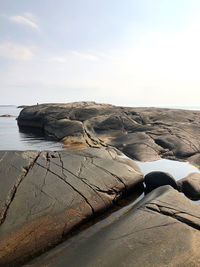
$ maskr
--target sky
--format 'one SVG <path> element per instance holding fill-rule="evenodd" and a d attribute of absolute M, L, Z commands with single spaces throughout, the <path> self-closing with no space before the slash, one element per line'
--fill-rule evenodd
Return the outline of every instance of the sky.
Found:
<path fill-rule="evenodd" d="M 124 106 L 199 106 L 200 94 L 200 0 L 194 0 L 72 0 L 17 0 L 0 0 L 0 105 L 13 104 L 17 105 L 43 103 L 64 103 L 78 101 L 93 101 Z"/>

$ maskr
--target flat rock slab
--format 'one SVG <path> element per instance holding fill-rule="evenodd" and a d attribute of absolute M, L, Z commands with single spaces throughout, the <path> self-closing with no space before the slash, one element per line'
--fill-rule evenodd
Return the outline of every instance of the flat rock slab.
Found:
<path fill-rule="evenodd" d="M 143 182 L 143 176 L 134 161 L 120 158 L 114 150 L 106 148 L 102 149 L 92 148 L 85 149 L 72 151 L 73 150 L 54 152 L 24 151 L 0 151 L 0 186 L 1 190 L 0 201 L 0 212 L 1 216 L 0 231 L 0 266 L 12 265 L 21 262 L 25 259 L 36 254 L 61 241 L 64 235 L 68 233 L 74 228 L 98 213 L 107 209 L 114 204 L 116 200 L 120 198 L 130 190 L 134 190 L 135 186 Z"/>
<path fill-rule="evenodd" d="M 200 111 L 156 108 L 136 108 L 120 107 L 104 104 L 98 104 L 94 102 L 77 102 L 66 104 L 44 104 L 27 107 L 21 111 L 18 120 L 19 127 L 27 126 L 41 128 L 45 133 L 55 137 L 58 140 L 63 140 L 68 147 L 77 146 L 77 142 L 80 147 L 89 146 L 106 146 L 110 145 L 116 147 L 128 156 L 134 159 L 144 161 L 155 160 L 160 158 L 164 158 L 190 161 L 191 163 L 200 165 Z"/>
<path fill-rule="evenodd" d="M 56 248 L 50 251 L 29 263 L 27 266 L 42 266 L 57 267 L 62 266 L 85 267 L 102 266 L 106 267 L 115 266 L 194 266 L 200 266 L 200 255 L 199 251 L 200 245 L 200 206 L 188 199 L 183 195 L 169 186 L 164 186 L 156 189 L 147 195 L 131 209 L 120 217 L 106 225 L 92 235 L 83 237 L 78 243 L 67 242 Z"/>

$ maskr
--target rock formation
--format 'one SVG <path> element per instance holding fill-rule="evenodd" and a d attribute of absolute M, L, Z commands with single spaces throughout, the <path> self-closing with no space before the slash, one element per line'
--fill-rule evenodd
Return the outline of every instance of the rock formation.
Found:
<path fill-rule="evenodd" d="M 129 191 L 137 191 L 138 186 L 142 186 L 143 176 L 134 161 L 118 157 L 114 149 L 102 149 L 88 148 L 81 150 L 50 152 L 26 151 L 25 152 L 13 151 L 0 151 L 0 186 L 1 190 L 0 199 L 0 266 L 15 264 L 51 246 L 56 244 L 61 241 L 63 237 L 73 229 L 93 216 L 107 209 Z"/>
<path fill-rule="evenodd" d="M 190 161 L 191 163 L 200 165 L 200 111 L 181 110 L 156 108 L 136 108 L 120 107 L 104 104 L 98 104 L 94 102 L 76 102 L 78 103 L 60 104 L 44 104 L 28 107 L 22 110 L 18 119 L 19 127 L 26 126 L 42 128 L 45 133 L 53 136 L 58 140 L 63 140 L 69 148 L 78 142 L 81 147 L 92 146 L 94 147 L 111 145 L 117 148 L 130 157 L 137 160 L 146 161 L 164 158 Z"/>
<path fill-rule="evenodd" d="M 22 263 L 29 258 L 62 241 L 64 236 L 90 218 L 112 206 L 115 202 L 128 193 L 137 191 L 143 184 L 144 177 L 133 160 L 120 157 L 120 151 L 133 159 L 146 161 L 164 158 L 188 161 L 200 166 L 200 111 L 194 111 L 154 108 L 137 108 L 119 107 L 91 102 L 80 102 L 65 104 L 44 104 L 26 107 L 21 111 L 18 120 L 19 127 L 31 127 L 42 130 L 45 134 L 63 142 L 66 147 L 71 149 L 56 152 L 42 151 L 0 151 L 0 188 L 2 188 L 0 196 L 0 266 L 10 266 Z M 31 264 L 37 266 L 160 266 L 200 266 L 199 248 L 200 244 L 200 206 L 169 186 L 161 186 L 163 182 L 158 182 L 159 187 L 148 194 L 133 208 L 116 220 L 75 246 L 67 246 L 65 253 L 61 255 L 56 249 Z M 184 191 L 184 181 L 179 181 L 179 187 Z M 189 179 L 192 186 L 194 179 Z"/>
<path fill-rule="evenodd" d="M 156 189 L 147 195 L 131 209 L 130 209 L 120 217 L 104 226 L 99 230 L 88 237 L 84 235 L 79 242 L 68 242 L 33 261 L 29 266 L 47 266 L 51 267 L 58 266 L 83 266 L 87 267 L 98 266 L 143 266 L 147 267 L 156 266 L 184 266 L 200 266 L 200 255 L 199 251 L 200 243 L 200 205 L 193 202 L 177 191 L 170 186 L 164 186 Z"/>

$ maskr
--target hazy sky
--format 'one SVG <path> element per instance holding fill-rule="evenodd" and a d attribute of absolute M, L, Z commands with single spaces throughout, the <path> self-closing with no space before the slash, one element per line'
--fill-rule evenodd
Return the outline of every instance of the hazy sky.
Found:
<path fill-rule="evenodd" d="M 194 0 L 47 0 L 0 0 L 0 104 L 30 104 L 52 102 L 68 102 L 84 100 L 132 106 L 149 106 L 178 105 L 185 106 L 200 105 L 200 0 Z"/>

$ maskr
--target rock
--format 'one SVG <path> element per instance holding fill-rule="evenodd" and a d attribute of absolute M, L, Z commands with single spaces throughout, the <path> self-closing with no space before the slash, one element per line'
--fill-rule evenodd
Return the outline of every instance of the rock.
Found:
<path fill-rule="evenodd" d="M 58 120 L 50 121 L 44 125 L 44 129 L 47 134 L 52 134 L 52 131 L 55 138 L 59 140 L 65 137 L 70 136 L 82 136 L 84 132 L 83 127 L 81 122 L 77 121 L 73 121 L 66 119 L 62 119 Z"/>
<path fill-rule="evenodd" d="M 56 266 L 83 266 L 87 267 L 96 266 L 145 266 L 149 267 L 154 266 L 200 266 L 200 255 L 199 251 L 200 243 L 200 206 L 188 199 L 182 194 L 175 190 L 170 186 L 164 186 L 156 189 L 144 197 L 143 199 L 130 209 L 130 208 L 119 217 L 103 226 L 95 232 L 89 234 L 88 236 L 83 233 L 80 237 L 69 240 L 27 264 L 27 266 L 47 266 L 51 267 Z"/>
<path fill-rule="evenodd" d="M 7 114 L 2 114 L 4 115 L 0 115 L 0 117 L 4 117 L 9 118 L 10 117 L 14 117 L 14 116 Z"/>
<path fill-rule="evenodd" d="M 24 108 L 20 113 L 18 120 L 19 127 L 25 126 L 38 127 L 44 130 L 44 132 L 53 136 L 58 140 L 65 138 L 70 138 L 68 145 L 73 138 L 80 138 L 82 146 L 91 146 L 95 147 L 104 146 L 111 146 L 115 147 L 131 158 L 142 161 L 154 160 L 164 158 L 189 161 L 192 163 L 196 163 L 200 164 L 200 155 L 199 151 L 200 141 L 200 120 L 199 122 L 200 111 L 171 109 L 153 108 L 138 108 L 120 107 L 104 104 L 98 104 L 94 102 L 77 102 L 65 104 L 41 104 Z M 73 141 L 71 146 L 73 147 Z"/>
<path fill-rule="evenodd" d="M 168 173 L 163 172 L 159 171 L 154 171 L 152 172 L 151 172 L 146 175 L 145 174 L 144 182 L 146 186 L 145 191 L 145 193 L 149 193 L 150 192 L 156 188 L 161 186 L 168 185 L 172 186 L 174 189 L 178 189 L 176 182 L 176 180 Z"/>
<path fill-rule="evenodd" d="M 200 173 L 196 172 L 190 174 L 184 178 L 177 181 L 177 184 L 180 191 L 184 193 L 187 197 L 193 200 L 200 200 Z"/>
<path fill-rule="evenodd" d="M 17 108 L 25 108 L 29 106 L 27 105 L 19 105 L 21 106 L 17 106 Z"/>
<path fill-rule="evenodd" d="M 63 237 L 76 227 L 112 206 L 121 198 L 129 192 L 134 192 L 138 186 L 142 184 L 143 180 L 143 176 L 136 164 L 132 161 L 118 157 L 117 152 L 111 148 L 88 148 L 79 150 L 68 150 L 55 152 L 19 151 L 0 151 L 0 186 L 1 190 L 0 199 L 0 266 L 10 266 L 20 264 L 26 259 L 62 241 Z"/>
<path fill-rule="evenodd" d="M 1 190 L 0 197 L 0 224 L 2 224 L 6 217 L 7 210 L 9 207 L 12 201 L 12 199 L 16 192 L 16 190 L 18 186 L 27 174 L 27 170 L 32 167 L 39 154 L 39 152 L 37 151 L 31 151 L 21 152 L 13 151 L 15 152 L 5 151 L 0 151 L 0 186 Z"/>

